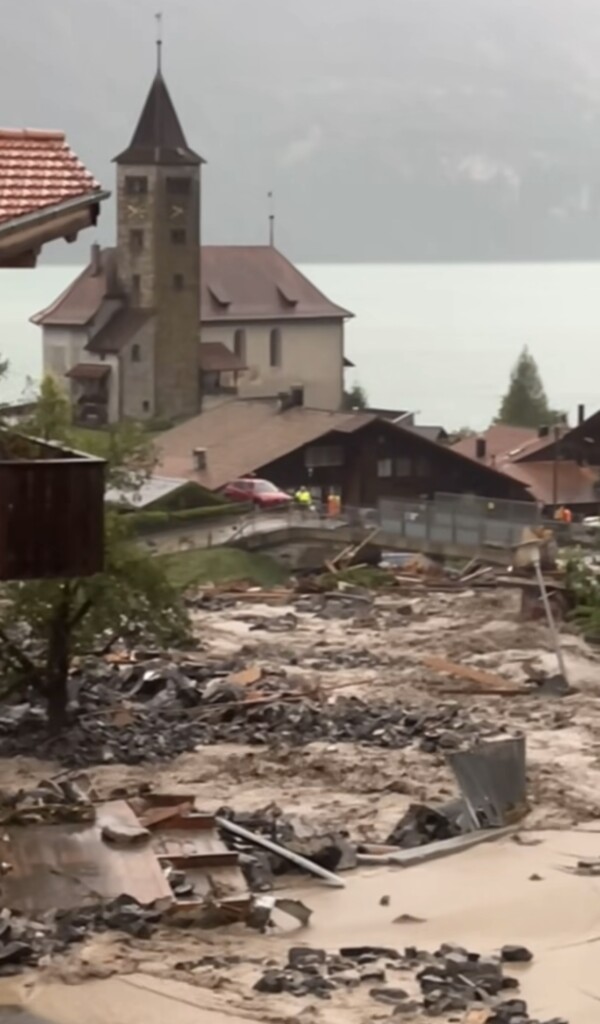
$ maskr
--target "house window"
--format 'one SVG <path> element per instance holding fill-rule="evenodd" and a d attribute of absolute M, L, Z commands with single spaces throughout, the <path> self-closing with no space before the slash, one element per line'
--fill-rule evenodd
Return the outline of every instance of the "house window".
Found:
<path fill-rule="evenodd" d="M 125 180 L 125 191 L 127 195 L 146 195 L 148 191 L 148 181 L 147 177 L 141 176 L 127 176 Z"/>
<path fill-rule="evenodd" d="M 388 478 L 392 476 L 392 458 L 384 458 L 377 461 L 377 476 L 380 478 Z"/>
<path fill-rule="evenodd" d="M 141 361 L 141 352 L 139 344 L 136 343 L 132 345 L 131 354 L 131 361 L 137 363 Z"/>
<path fill-rule="evenodd" d="M 167 193 L 170 195 L 183 196 L 189 194 L 191 189 L 191 180 L 186 177 L 169 177 L 167 180 Z"/>
<path fill-rule="evenodd" d="M 282 347 L 281 332 L 279 328 L 273 328 L 270 333 L 270 367 L 280 367 L 282 359 Z"/>
<path fill-rule="evenodd" d="M 132 229 L 130 232 L 130 248 L 133 253 L 138 253 L 142 251 L 144 246 L 144 232 L 139 229 Z"/>
<path fill-rule="evenodd" d="M 183 274 L 178 273 L 173 275 L 173 289 L 176 291 L 183 291 L 184 287 L 184 278 Z"/>
<path fill-rule="evenodd" d="M 411 474 L 411 458 L 404 456 L 402 456 L 395 459 L 395 463 L 394 468 L 396 477 L 409 477 Z"/>
<path fill-rule="evenodd" d="M 174 245 L 185 245 L 186 241 L 186 233 L 185 229 L 172 229 L 171 232 L 171 243 Z"/>
<path fill-rule="evenodd" d="M 235 330 L 234 337 L 234 353 L 239 359 L 245 361 L 246 359 L 246 330 L 239 328 Z"/>
<path fill-rule="evenodd" d="M 308 468 L 329 467 L 336 467 L 344 465 L 344 452 L 342 446 L 330 445 L 331 446 L 319 445 L 306 448 L 305 456 L 305 464 Z"/>

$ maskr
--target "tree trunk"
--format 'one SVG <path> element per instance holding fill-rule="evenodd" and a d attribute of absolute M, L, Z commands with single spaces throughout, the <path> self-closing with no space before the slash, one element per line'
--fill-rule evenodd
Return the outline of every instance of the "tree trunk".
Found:
<path fill-rule="evenodd" d="M 68 689 L 67 685 L 69 664 L 69 644 L 71 632 L 69 621 L 69 600 L 65 600 L 58 606 L 51 628 L 48 646 L 45 689 L 47 702 L 49 728 L 52 733 L 58 733 L 63 729 L 67 722 Z"/>

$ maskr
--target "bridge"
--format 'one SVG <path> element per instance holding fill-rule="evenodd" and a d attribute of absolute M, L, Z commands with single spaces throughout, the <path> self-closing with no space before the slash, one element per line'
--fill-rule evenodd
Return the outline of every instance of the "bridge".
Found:
<path fill-rule="evenodd" d="M 440 494 L 434 501 L 417 502 L 383 499 L 377 509 L 345 509 L 340 517 L 328 519 L 294 509 L 287 513 L 253 513 L 227 542 L 248 550 L 269 550 L 300 569 L 322 564 L 350 545 L 366 544 L 361 555 L 368 561 L 374 547 L 380 550 L 421 553 L 445 559 L 469 559 L 474 557 L 502 566 L 512 565 L 515 550 L 542 526 L 536 506 L 529 503 L 499 501 Z"/>

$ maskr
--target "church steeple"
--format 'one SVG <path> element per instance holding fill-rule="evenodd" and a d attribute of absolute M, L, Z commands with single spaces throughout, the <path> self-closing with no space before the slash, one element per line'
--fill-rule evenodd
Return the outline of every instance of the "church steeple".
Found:
<path fill-rule="evenodd" d="M 157 70 L 139 120 L 128 148 L 115 158 L 117 164 L 155 165 L 187 165 L 197 166 L 205 162 L 202 158 L 189 147 L 176 111 L 162 73 L 162 14 L 156 14 L 157 36 L 156 42 L 157 58 Z"/>
<path fill-rule="evenodd" d="M 128 148 L 115 158 L 117 164 L 157 165 L 200 165 L 205 161 L 189 147 L 161 70 L 159 66 L 153 81 L 135 131 Z"/>
<path fill-rule="evenodd" d="M 117 263 L 120 282 L 131 308 L 142 312 L 150 320 L 145 345 L 137 338 L 135 352 L 121 354 L 123 413 L 133 417 L 154 416 L 171 420 L 195 414 L 199 406 L 200 212 L 201 166 L 205 161 L 189 147 L 162 74 L 161 61 L 162 39 L 157 39 L 157 69 L 142 112 L 128 148 L 117 157 Z"/>

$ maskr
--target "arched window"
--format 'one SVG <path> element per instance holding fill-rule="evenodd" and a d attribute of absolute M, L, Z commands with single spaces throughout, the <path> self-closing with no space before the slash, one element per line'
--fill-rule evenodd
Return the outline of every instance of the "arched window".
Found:
<path fill-rule="evenodd" d="M 139 344 L 136 343 L 132 345 L 131 354 L 131 362 L 141 362 L 141 352 Z"/>
<path fill-rule="evenodd" d="M 281 330 L 278 328 L 273 328 L 270 333 L 270 367 L 280 367 L 282 360 L 282 347 Z"/>
<path fill-rule="evenodd" d="M 241 328 L 235 329 L 234 338 L 234 353 L 239 359 L 245 362 L 246 360 L 246 331 Z"/>

